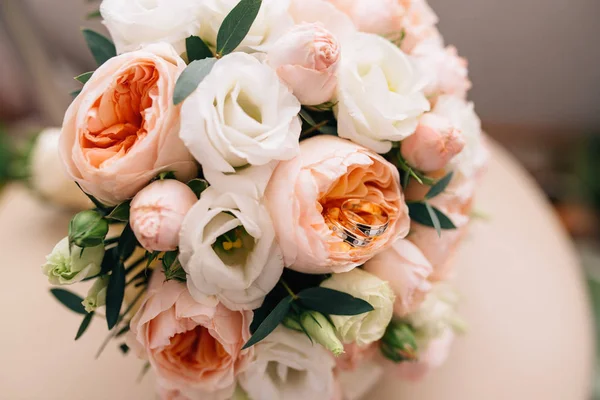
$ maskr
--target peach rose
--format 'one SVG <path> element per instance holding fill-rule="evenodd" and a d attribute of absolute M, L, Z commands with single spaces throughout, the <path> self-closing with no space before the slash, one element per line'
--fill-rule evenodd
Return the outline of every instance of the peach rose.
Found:
<path fill-rule="evenodd" d="M 428 278 L 434 270 L 430 263 L 416 245 L 405 239 L 399 239 L 387 250 L 377 255 L 365 264 L 364 269 L 370 273 L 389 283 L 396 296 L 394 307 L 394 315 L 402 317 L 416 310 L 420 305 L 431 288 Z"/>
<path fill-rule="evenodd" d="M 447 118 L 431 113 L 427 113 L 421 117 L 418 127 L 414 134 L 402 141 L 401 148 L 401 152 L 408 164 L 424 172 L 432 172 L 444 168 L 452 158 L 461 152 L 465 146 L 465 142 L 460 131 L 453 126 Z"/>
<path fill-rule="evenodd" d="M 289 161 L 279 163 L 265 192 L 267 203 L 283 253 L 286 265 L 297 271 L 307 273 L 337 273 L 349 271 L 373 257 L 376 253 L 390 246 L 397 237 L 405 237 L 408 233 L 410 222 L 408 211 L 399 183 L 399 175 L 397 169 L 380 156 L 351 142 L 335 137 L 322 135 L 301 142 L 299 156 Z M 374 242 L 366 247 L 352 247 L 331 230 L 325 221 L 324 214 L 331 205 L 352 198 L 359 198 L 379 204 L 389 213 L 390 221 L 388 230 Z"/>
<path fill-rule="evenodd" d="M 317 105 L 331 100 L 336 89 L 337 79 L 336 73 L 340 54 L 339 43 L 335 37 L 319 23 L 305 23 L 295 26 L 270 47 L 268 54 L 268 64 L 274 68 L 279 76 L 290 88 L 301 104 L 310 105 Z"/>
<path fill-rule="evenodd" d="M 174 281 L 166 281 L 162 272 L 156 269 L 149 286 L 146 300 L 131 322 L 131 333 L 135 340 L 132 345 L 138 348 L 141 355 L 148 359 L 155 372 L 160 386 L 166 393 L 177 394 L 181 398 L 201 398 L 205 400 L 228 400 L 234 392 L 236 384 L 236 376 L 242 371 L 253 356 L 254 349 L 241 350 L 242 346 L 250 338 L 249 325 L 252 319 L 252 312 L 234 312 L 221 305 L 207 306 L 194 301 L 187 290 L 185 284 Z"/>
<path fill-rule="evenodd" d="M 107 205 L 114 205 L 132 197 L 160 172 L 171 171 L 183 180 L 192 178 L 196 172 L 196 164 L 179 137 L 179 108 L 173 105 L 172 96 L 176 80 L 185 67 L 185 63 L 168 44 L 150 45 L 141 50 L 114 57 L 99 67 L 67 111 L 63 124 L 60 143 L 61 156 L 71 178 L 80 184 L 84 191 L 94 196 Z"/>
<path fill-rule="evenodd" d="M 171 179 L 155 181 L 140 191 L 134 198 L 131 204 L 130 215 L 130 225 L 136 237 L 142 246 L 149 251 L 175 251 L 179 245 L 179 234 L 185 216 L 198 200 L 194 192 L 184 183 Z"/>

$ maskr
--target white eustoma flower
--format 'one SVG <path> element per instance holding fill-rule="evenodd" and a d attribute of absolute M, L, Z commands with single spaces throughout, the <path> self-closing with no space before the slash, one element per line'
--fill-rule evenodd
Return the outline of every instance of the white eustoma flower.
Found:
<path fill-rule="evenodd" d="M 293 21 L 289 15 L 288 11 L 290 0 L 263 0 L 258 14 L 248 33 L 235 51 L 250 51 L 254 50 L 261 51 L 265 51 L 268 46 L 277 39 L 288 29 L 293 25 Z M 200 31 L 200 36 L 210 47 L 216 47 L 217 43 L 217 34 L 225 18 L 239 2 L 239 0 L 202 0 L 203 4 L 200 19 L 201 26 Z"/>
<path fill-rule="evenodd" d="M 338 274 L 333 274 L 332 277 L 323 282 L 320 286 L 346 293 L 366 301 L 375 309 L 370 312 L 352 316 L 330 316 L 337 329 L 341 339 L 345 343 L 355 343 L 360 346 L 365 346 L 378 340 L 383 336 L 387 327 L 392 319 L 395 297 L 390 285 L 373 275 L 359 268 L 355 269 L 349 272 Z"/>
<path fill-rule="evenodd" d="M 235 172 L 235 168 L 249 165 L 264 165 L 274 160 L 288 160 L 299 154 L 299 137 L 301 130 L 301 123 L 298 114 L 300 110 L 300 103 L 280 80 L 275 71 L 253 56 L 243 53 L 234 53 L 224 57 L 217 62 L 211 72 L 191 95 L 185 100 L 181 109 L 181 127 L 180 136 L 192 154 L 205 168 L 231 173 Z"/>
<path fill-rule="evenodd" d="M 372 34 L 358 33 L 342 47 L 342 59 L 338 74 L 337 105 L 334 110 L 338 121 L 338 130 L 339 136 L 353 141 L 379 153 L 385 153 L 390 150 L 394 141 L 400 141 L 414 133 L 417 127 L 419 117 L 431 108 L 423 92 L 427 81 L 417 68 L 413 60 L 385 38 Z"/>
<path fill-rule="evenodd" d="M 105 252 L 104 245 L 82 249 L 74 244 L 70 250 L 68 237 L 64 237 L 54 248 L 51 254 L 47 256 L 46 262 L 42 267 L 43 273 L 47 276 L 50 283 L 54 285 L 68 285 L 80 282 L 84 279 L 90 277 L 97 275 L 101 270 L 101 266 Z"/>
<path fill-rule="evenodd" d="M 103 0 L 100 6 L 100 10 L 104 23 L 109 31 L 119 54 L 138 49 L 144 45 L 161 42 L 172 44 L 180 55 L 185 51 L 185 39 L 192 35 L 197 35 L 200 29 L 199 14 L 204 0 Z"/>
<path fill-rule="evenodd" d="M 211 187 L 203 192 L 199 201 L 188 213 L 183 223 L 180 235 L 180 261 L 187 274 L 187 286 L 193 298 L 202 303 L 218 300 L 231 310 L 251 310 L 260 306 L 266 296 L 277 283 L 283 271 L 283 261 L 280 249 L 275 239 L 274 229 L 266 208 L 254 197 L 239 193 L 235 190 L 222 193 Z"/>
<path fill-rule="evenodd" d="M 330 399 L 334 392 L 334 381 L 333 370 L 335 366 L 335 361 L 329 351 L 320 345 L 311 343 L 306 335 L 280 326 L 265 339 L 256 346 L 254 359 L 239 377 L 240 384 L 252 399 L 288 400 Z"/>
<path fill-rule="evenodd" d="M 59 151 L 60 128 L 47 128 L 41 132 L 37 137 L 31 152 L 30 161 L 30 183 L 34 190 L 45 199 L 56 205 L 76 210 L 82 210 L 90 208 L 93 206 L 91 202 L 87 197 L 77 186 L 73 180 L 68 177 L 64 170 L 64 166 L 60 158 Z"/>

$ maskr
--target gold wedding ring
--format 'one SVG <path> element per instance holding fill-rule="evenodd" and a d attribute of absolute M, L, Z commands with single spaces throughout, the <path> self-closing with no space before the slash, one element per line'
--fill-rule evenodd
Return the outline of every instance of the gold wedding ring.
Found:
<path fill-rule="evenodd" d="M 332 206 L 327 209 L 324 216 L 327 224 L 331 230 L 345 242 L 354 247 L 366 247 L 370 245 L 379 237 L 384 234 L 389 225 L 389 214 L 379 205 L 365 200 L 357 199 L 345 200 L 340 206 Z"/>

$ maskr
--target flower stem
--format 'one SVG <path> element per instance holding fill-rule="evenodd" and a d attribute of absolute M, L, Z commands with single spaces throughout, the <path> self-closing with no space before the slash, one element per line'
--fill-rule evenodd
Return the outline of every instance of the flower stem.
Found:
<path fill-rule="evenodd" d="M 297 296 L 283 279 L 279 281 L 282 285 L 294 300 L 297 300 L 298 298 Z"/>

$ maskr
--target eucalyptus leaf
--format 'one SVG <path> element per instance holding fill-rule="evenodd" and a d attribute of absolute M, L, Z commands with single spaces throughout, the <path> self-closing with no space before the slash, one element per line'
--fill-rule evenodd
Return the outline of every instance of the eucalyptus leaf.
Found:
<path fill-rule="evenodd" d="M 137 240 L 129 224 L 127 224 L 122 232 L 118 242 L 118 255 L 121 262 L 124 263 L 133 253 L 135 249 L 138 244 Z"/>
<path fill-rule="evenodd" d="M 302 108 L 299 113 L 300 117 L 310 125 L 311 127 L 317 125 L 317 123 L 314 119 L 306 109 Z"/>
<path fill-rule="evenodd" d="M 89 326 L 94 316 L 94 312 L 89 312 L 91 313 L 86 314 L 80 326 L 76 335 L 75 340 L 78 340 L 85 333 Z"/>
<path fill-rule="evenodd" d="M 427 199 L 431 199 L 435 197 L 444 192 L 444 191 L 447 187 L 451 181 L 453 176 L 453 172 L 451 172 L 445 176 L 433 185 L 428 192 L 425 197 Z"/>
<path fill-rule="evenodd" d="M 53 296 L 61 303 L 72 311 L 79 314 L 83 315 L 87 314 L 84 307 L 82 303 L 84 299 L 77 295 L 67 290 L 59 288 L 53 288 L 49 290 Z"/>
<path fill-rule="evenodd" d="M 115 207 L 109 214 L 107 218 L 115 221 L 124 222 L 128 222 L 130 214 L 130 201 L 128 201 L 120 204 Z"/>
<path fill-rule="evenodd" d="M 73 98 L 75 98 L 81 93 L 82 89 L 78 89 L 76 90 L 71 92 L 70 95 Z"/>
<path fill-rule="evenodd" d="M 414 222 L 430 227 L 435 228 L 434 222 L 432 219 L 426 203 L 420 202 L 413 203 L 408 203 L 410 217 Z M 441 230 L 449 230 L 456 229 L 456 227 L 452 221 L 442 212 L 438 209 L 432 206 L 430 206 L 434 214 L 437 218 Z"/>
<path fill-rule="evenodd" d="M 437 233 L 440 238 L 441 236 L 441 226 L 440 221 L 432 206 L 429 203 L 425 202 L 426 209 L 429 215 L 430 220 L 433 224 L 433 226 Z"/>
<path fill-rule="evenodd" d="M 115 46 L 111 40 L 104 36 L 92 30 L 88 29 L 83 29 L 82 32 L 89 48 L 96 62 L 99 66 L 103 64 L 111 58 L 117 55 Z"/>
<path fill-rule="evenodd" d="M 304 290 L 297 294 L 301 305 L 311 310 L 317 311 L 324 314 L 333 315 L 348 315 L 348 316 L 361 314 L 375 310 L 369 303 L 364 300 L 357 298 L 346 293 L 323 287 L 312 287 Z"/>
<path fill-rule="evenodd" d="M 83 84 L 87 83 L 94 73 L 93 71 L 90 71 L 77 76 L 74 79 L 78 81 Z"/>
<path fill-rule="evenodd" d="M 214 57 L 213 53 L 203 40 L 197 36 L 191 36 L 186 39 L 186 51 L 189 63 L 198 60 Z"/>
<path fill-rule="evenodd" d="M 194 92 L 203 79 L 209 74 L 217 60 L 214 58 L 205 58 L 207 59 L 192 61 L 182 73 L 178 79 L 175 87 L 173 99 L 174 104 L 177 105 L 184 101 L 190 94 Z"/>
<path fill-rule="evenodd" d="M 222 56 L 230 53 L 234 51 L 244 39 L 248 33 L 257 16 L 261 6 L 262 0 L 241 0 L 231 11 L 225 18 L 217 34 L 217 55 Z"/>
<path fill-rule="evenodd" d="M 123 262 L 119 262 L 115 264 L 109 279 L 106 296 L 106 318 L 109 331 L 118 323 L 121 309 L 124 297 L 125 285 L 125 279 L 126 271 Z"/>
<path fill-rule="evenodd" d="M 277 328 L 277 327 L 284 319 L 287 315 L 290 309 L 293 300 L 290 295 L 281 300 L 279 303 L 267 317 L 263 321 L 258 327 L 249 340 L 244 346 L 243 349 L 251 347 L 264 339 Z"/>
<path fill-rule="evenodd" d="M 196 195 L 199 199 L 201 194 L 201 193 L 209 187 L 209 185 L 207 181 L 203 179 L 194 179 L 190 181 L 187 184 L 192 190 Z"/>

